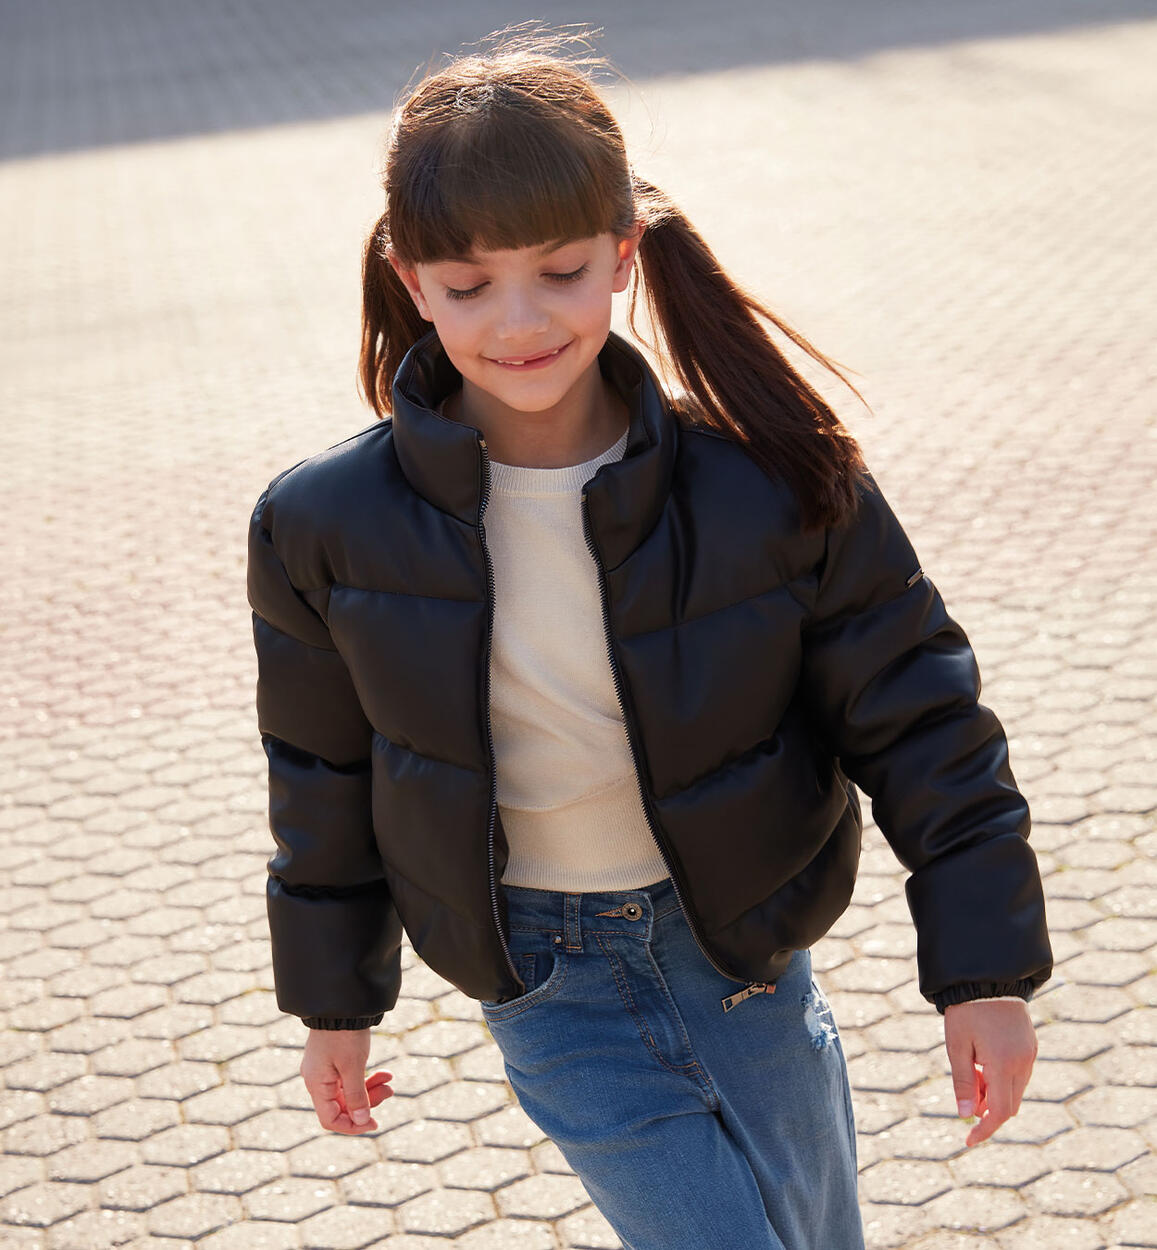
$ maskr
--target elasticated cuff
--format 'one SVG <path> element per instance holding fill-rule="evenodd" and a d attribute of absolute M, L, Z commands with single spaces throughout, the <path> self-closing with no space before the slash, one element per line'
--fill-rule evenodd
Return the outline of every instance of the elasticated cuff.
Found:
<path fill-rule="evenodd" d="M 302 1017 L 302 1023 L 309 1028 L 329 1031 L 346 1030 L 361 1030 L 373 1027 L 382 1022 L 385 1012 L 374 1015 L 355 1017 Z"/>
<path fill-rule="evenodd" d="M 967 982 L 956 984 L 932 996 L 932 1001 L 939 1013 L 943 1014 L 947 1006 L 980 999 L 1009 996 L 1019 997 L 1026 1001 L 1031 1000 L 1035 987 L 1033 981 L 1027 979 L 1018 981 L 981 983 Z"/>

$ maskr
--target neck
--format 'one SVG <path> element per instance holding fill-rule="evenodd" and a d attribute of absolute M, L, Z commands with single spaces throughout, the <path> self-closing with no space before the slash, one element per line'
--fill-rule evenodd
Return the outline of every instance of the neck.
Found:
<path fill-rule="evenodd" d="M 444 407 L 445 416 L 481 430 L 491 459 L 506 464 L 530 468 L 561 468 L 583 463 L 601 454 L 620 437 L 630 422 L 627 404 L 603 377 L 595 361 L 580 381 L 556 404 L 543 410 L 530 412 L 511 409 L 464 379 L 462 388 L 450 394 Z"/>

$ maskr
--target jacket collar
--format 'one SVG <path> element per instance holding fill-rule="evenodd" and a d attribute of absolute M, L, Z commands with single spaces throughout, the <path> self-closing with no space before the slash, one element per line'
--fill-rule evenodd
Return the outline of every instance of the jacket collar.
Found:
<path fill-rule="evenodd" d="M 659 386 L 641 353 L 612 331 L 598 357 L 600 369 L 629 406 L 630 424 L 623 460 L 602 465 L 586 488 L 591 525 L 605 568 L 616 567 L 637 547 L 656 525 L 670 491 L 679 431 Z M 433 330 L 415 343 L 401 363 L 393 384 L 393 443 L 402 470 L 410 485 L 431 504 L 473 526 L 479 522 L 484 472 L 479 432 L 477 428 L 450 419 L 435 411 L 442 399 L 461 383 L 460 377 Z"/>

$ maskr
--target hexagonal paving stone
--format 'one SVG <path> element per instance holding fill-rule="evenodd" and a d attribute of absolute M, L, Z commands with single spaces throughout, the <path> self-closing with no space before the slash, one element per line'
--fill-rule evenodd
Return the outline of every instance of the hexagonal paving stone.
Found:
<path fill-rule="evenodd" d="M 88 1125 L 81 1117 L 48 1114 L 36 1116 L 20 1121 L 4 1132 L 3 1140 L 5 1154 L 44 1156 L 53 1154 L 67 1146 L 86 1140 L 88 1133 Z"/>
<path fill-rule="evenodd" d="M 236 1197 L 217 1194 L 190 1193 L 170 1200 L 154 1208 L 148 1215 L 148 1226 L 151 1232 L 161 1236 L 195 1239 L 239 1221 L 243 1218 L 241 1203 Z"/>
<path fill-rule="evenodd" d="M 130 1019 L 160 1007 L 168 1002 L 168 991 L 165 984 L 141 984 L 126 986 L 120 984 L 118 978 L 118 983 L 93 997 L 90 1002 L 90 1010 L 96 1017 L 106 1016 L 119 1019 Z"/>
<path fill-rule="evenodd" d="M 283 1221 L 295 1224 L 319 1212 L 334 1206 L 340 1200 L 333 1182 L 292 1178 L 284 1178 L 249 1192 L 244 1198 L 245 1207 L 255 1219 Z"/>
<path fill-rule="evenodd" d="M 487 1039 L 486 1033 L 480 1024 L 447 1020 L 440 1020 L 406 1033 L 405 1042 L 407 1052 L 412 1055 L 435 1056 L 446 1058 L 460 1054 L 484 1043 Z"/>
<path fill-rule="evenodd" d="M 54 1111 L 77 1115 L 91 1115 L 128 1100 L 133 1095 L 134 1087 L 131 1078 L 84 1075 L 50 1091 L 47 1097 L 48 1106 Z"/>
<path fill-rule="evenodd" d="M 1079 1096 L 1067 1108 L 1082 1124 L 1128 1128 L 1138 1126 L 1157 1114 L 1157 1090 L 1143 1087 L 1126 1088 L 1122 1087 L 1108 1087 L 1092 1090 Z"/>
<path fill-rule="evenodd" d="M 408 1097 L 414 1097 L 452 1081 L 454 1076 L 453 1070 L 446 1059 L 436 1057 L 410 1055 L 406 1054 L 385 1060 L 380 1064 L 393 1073 L 395 1091 Z"/>
<path fill-rule="evenodd" d="M 1102 1084 L 1124 1087 L 1137 1086 L 1157 1086 L 1157 1046 L 1141 1045 L 1137 1046 L 1116 1046 L 1110 1051 L 1097 1057 L 1092 1064 Z"/>
<path fill-rule="evenodd" d="M 544 1133 L 531 1121 L 517 1104 L 512 1104 L 504 1109 L 477 1122 L 474 1128 L 482 1145 L 506 1146 L 528 1148 L 546 1139 Z"/>
<path fill-rule="evenodd" d="M 447 1236 L 456 1236 L 479 1224 L 493 1220 L 495 1216 L 494 1204 L 488 1194 L 476 1191 L 447 1189 L 432 1191 L 403 1204 L 397 1211 L 398 1222 L 401 1229 L 407 1232 Z"/>
<path fill-rule="evenodd" d="M 12 1192 L 0 1202 L 0 1220 L 9 1224 L 48 1227 L 85 1209 L 89 1204 L 90 1191 L 86 1185 L 61 1182 L 41 1182 Z"/>
<path fill-rule="evenodd" d="M 45 1112 L 48 1096 L 35 1091 L 7 1090 L 0 1089 L 0 1130 Z"/>
<path fill-rule="evenodd" d="M 1154 1204 L 1151 1199 L 1135 1199 L 1115 1211 L 1106 1222 L 1108 1227 L 1108 1236 L 1120 1244 L 1122 1250 L 1126 1247 L 1152 1247 L 1157 1245 L 1157 1228 L 1155 1228 L 1153 1212 Z"/>
<path fill-rule="evenodd" d="M 858 1089 L 900 1093 L 911 1089 L 925 1081 L 934 1072 L 934 1061 L 932 1055 L 881 1051 L 872 1051 L 847 1063 L 849 1076 L 854 1086 Z"/>
<path fill-rule="evenodd" d="M 183 1114 L 188 1122 L 221 1125 L 235 1125 L 262 1112 L 277 1108 L 276 1094 L 268 1088 L 229 1084 L 190 1097 L 183 1103 Z"/>
<path fill-rule="evenodd" d="M 230 1150 L 199 1165 L 193 1170 L 193 1182 L 196 1189 L 206 1192 L 214 1192 L 240 1195 L 285 1175 L 285 1162 L 281 1153 L 256 1150 Z"/>
<path fill-rule="evenodd" d="M 1110 1048 L 1114 1042 L 1112 1036 L 1101 1025 L 1070 1022 L 1045 1024 L 1036 1030 L 1041 1060 L 1058 1059 L 1081 1061 L 1086 1060 Z"/>
<path fill-rule="evenodd" d="M 1049 1169 L 1040 1147 L 989 1140 L 981 1149 L 972 1148 L 952 1161 L 950 1168 L 953 1175 L 964 1185 L 972 1185 L 1020 1188 L 1047 1173 Z"/>
<path fill-rule="evenodd" d="M 1025 1193 L 1040 1211 L 1054 1215 L 1074 1217 L 1088 1217 L 1100 1214 L 1130 1197 L 1124 1187 L 1110 1175 L 1097 1172 L 1061 1170 L 1044 1177 L 1027 1187 Z"/>
<path fill-rule="evenodd" d="M 860 1208 L 866 1243 L 873 1250 L 899 1250 L 919 1243 L 915 1240 L 928 1228 L 929 1222 L 922 1208 L 899 1205 L 861 1201 Z"/>
<path fill-rule="evenodd" d="M 313 1112 L 280 1109 L 262 1113 L 238 1125 L 234 1131 L 237 1144 L 241 1147 L 285 1151 L 318 1137 L 325 1132 Z"/>
<path fill-rule="evenodd" d="M 102 1207 L 140 1211 L 147 1211 L 161 1203 L 186 1192 L 188 1187 L 188 1174 L 184 1169 L 146 1165 L 136 1165 L 102 1180 L 98 1188 L 99 1201 Z"/>
<path fill-rule="evenodd" d="M 355 1250 L 376 1245 L 394 1230 L 394 1218 L 389 1210 L 378 1207 L 339 1206 L 312 1217 L 302 1223 L 299 1229 L 302 1246 L 307 1250 Z"/>
<path fill-rule="evenodd" d="M 200 1163 L 229 1149 L 229 1136 L 226 1129 L 216 1126 L 182 1124 L 153 1136 L 142 1145 L 142 1152 L 145 1160 L 150 1163 L 180 1167 L 187 1167 Z"/>
<path fill-rule="evenodd" d="M 496 1197 L 500 1211 L 504 1216 L 534 1218 L 548 1220 L 560 1218 L 586 1205 L 590 1199 L 577 1177 L 557 1174 L 530 1176 L 498 1191 Z"/>
<path fill-rule="evenodd" d="M 884 1161 L 866 1170 L 860 1177 L 860 1192 L 867 1200 L 907 1205 L 920 1205 L 953 1188 L 951 1176 L 945 1165 L 931 1162 L 901 1161 Z"/>
<path fill-rule="evenodd" d="M 135 1017 L 129 1024 L 134 1036 L 141 1038 L 159 1038 L 174 1041 L 205 1030 L 213 1025 L 212 1009 L 184 1004 L 171 1004 L 167 1003 Z"/>
<path fill-rule="evenodd" d="M 194 1060 L 204 1060 L 216 1063 L 225 1062 L 264 1045 L 264 1038 L 261 1029 L 238 1025 L 222 1025 L 209 1028 L 181 1039 L 179 1046 L 183 1058 Z"/>
<path fill-rule="evenodd" d="M 87 1067 L 86 1056 L 76 1054 L 47 1053 L 23 1061 L 9 1064 L 4 1071 L 6 1086 L 11 1089 L 23 1089 L 43 1092 L 56 1088 L 85 1074 Z"/>
<path fill-rule="evenodd" d="M 441 1121 L 415 1121 L 381 1136 L 382 1150 L 390 1159 L 431 1164 L 467 1148 L 472 1144 L 469 1131 L 464 1125 Z"/>
<path fill-rule="evenodd" d="M 196 1242 L 196 1250 L 298 1250 L 300 1243 L 296 1229 L 289 1225 L 269 1222 L 250 1221 L 224 1229 Z"/>
<path fill-rule="evenodd" d="M 387 1162 L 375 1164 L 343 1177 L 339 1183 L 344 1199 L 352 1203 L 363 1205 L 395 1206 L 438 1187 L 441 1178 L 433 1166 L 413 1163 Z"/>
<path fill-rule="evenodd" d="M 140 1141 L 167 1127 L 178 1125 L 181 1117 L 176 1103 L 160 1099 L 145 1098 L 128 1100 L 97 1114 L 91 1121 L 95 1135 L 101 1138 L 109 1138 Z"/>
<path fill-rule="evenodd" d="M 265 1086 L 274 1085 L 298 1076 L 302 1058 L 302 1051 L 285 1048 L 268 1047 L 234 1059 L 225 1066 L 230 1082 Z"/>
<path fill-rule="evenodd" d="M 1002 1231 L 998 1240 L 1002 1250 L 1104 1250 L 1105 1240 L 1101 1231 L 1089 1222 L 1045 1215 L 1034 1215 Z"/>
<path fill-rule="evenodd" d="M 1085 1064 L 1058 1060 L 1038 1059 L 1033 1069 L 1030 1080 L 1032 1096 L 1035 1100 L 1049 1102 L 1064 1102 L 1091 1087 L 1093 1080 L 1093 1069 Z"/>
<path fill-rule="evenodd" d="M 175 1057 L 172 1045 L 167 1040 L 151 1039 L 128 1039 L 95 1052 L 91 1057 L 93 1072 L 104 1075 L 130 1077 L 140 1076 L 153 1069 L 169 1064 Z"/>
<path fill-rule="evenodd" d="M 361 1136 L 327 1135 L 288 1151 L 286 1158 L 289 1175 L 334 1179 L 366 1167 L 377 1160 L 376 1143 L 372 1138 Z"/>
<path fill-rule="evenodd" d="M 1043 1149 L 1043 1156 L 1050 1169 L 1082 1169 L 1113 1172 L 1147 1153 L 1146 1143 L 1140 1135 L 1132 1130 L 1107 1127 L 1080 1127 L 1048 1142 Z"/>
<path fill-rule="evenodd" d="M 621 1242 L 605 1218 L 594 1206 L 591 1205 L 567 1217 L 559 1223 L 558 1227 L 563 1240 L 563 1245 L 578 1250 L 620 1250 Z"/>
<path fill-rule="evenodd" d="M 46 1169 L 42 1160 L 34 1156 L 11 1156 L 5 1158 L 3 1169 L 0 1169 L 0 1196 L 42 1181 L 46 1180 Z"/>
<path fill-rule="evenodd" d="M 458 1081 L 440 1087 L 420 1096 L 418 1103 L 418 1114 L 422 1118 L 447 1120 L 461 1122 L 472 1122 L 506 1106 L 510 1100 L 510 1095 L 504 1085 L 476 1082 Z"/>
<path fill-rule="evenodd" d="M 115 1141 L 87 1141 L 70 1147 L 52 1155 L 48 1161 L 48 1174 L 51 1179 L 80 1182 L 97 1181 L 140 1162 L 139 1149 L 135 1144 Z"/>
<path fill-rule="evenodd" d="M 873 1139 L 888 1156 L 903 1159 L 918 1159 L 928 1161 L 942 1161 L 961 1155 L 967 1148 L 966 1143 L 967 1127 L 957 1119 L 937 1116 L 921 1116 L 907 1119 L 882 1131 Z"/>
<path fill-rule="evenodd" d="M 931 1226 L 980 1233 L 990 1233 L 1013 1224 L 1024 1217 L 1026 1209 L 1023 1199 L 1011 1189 L 964 1186 L 938 1196 L 926 1204 L 924 1211 Z"/>
<path fill-rule="evenodd" d="M 182 1100 L 221 1086 L 222 1080 L 217 1064 L 181 1060 L 154 1070 L 137 1079 L 135 1088 L 143 1097 Z"/>
<path fill-rule="evenodd" d="M 456 1239 L 454 1244 L 462 1250 L 553 1250 L 557 1243 L 549 1225 L 525 1220 L 502 1220 L 475 1229 Z"/>
<path fill-rule="evenodd" d="M 146 1220 L 142 1214 L 121 1210 L 93 1210 L 83 1212 L 52 1227 L 50 1233 L 51 1250 L 104 1250 L 123 1246 L 145 1236 Z"/>
<path fill-rule="evenodd" d="M 1031 1101 L 1027 1099 L 1022 1102 L 1020 1113 L 1000 1127 L 998 1132 L 1002 1141 L 1031 1144 L 1041 1144 L 1076 1126 L 1067 1106 Z"/>
<path fill-rule="evenodd" d="M 532 1175 L 529 1157 L 525 1150 L 481 1147 L 456 1154 L 438 1165 L 438 1171 L 444 1184 L 451 1187 L 492 1191 L 510 1183 Z"/>

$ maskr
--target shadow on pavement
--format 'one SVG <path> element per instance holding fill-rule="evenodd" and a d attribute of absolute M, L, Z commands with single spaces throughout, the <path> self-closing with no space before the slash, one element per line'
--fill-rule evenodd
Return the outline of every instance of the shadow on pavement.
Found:
<path fill-rule="evenodd" d="M 532 15 L 553 23 L 584 22 L 606 29 L 601 48 L 631 79 L 810 59 L 852 59 L 893 48 L 1034 33 L 1153 17 L 1152 0 L 969 0 L 808 0 L 737 0 L 727 5 L 698 5 L 686 0 L 593 1 L 580 6 L 560 0 L 543 0 L 531 10 L 510 0 L 481 0 L 477 3 L 400 3 L 396 0 L 204 0 L 180 6 L 143 0 L 49 0 L 39 4 L 0 0 L 0 160 L 124 143 L 331 118 L 388 109 L 415 69 L 436 53 Z"/>

